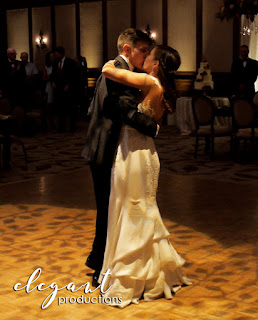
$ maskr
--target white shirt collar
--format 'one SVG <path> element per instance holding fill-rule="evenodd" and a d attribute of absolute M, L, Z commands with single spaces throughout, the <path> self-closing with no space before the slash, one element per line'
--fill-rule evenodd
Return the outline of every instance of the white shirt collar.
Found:
<path fill-rule="evenodd" d="M 132 71 L 134 70 L 134 67 L 130 62 L 128 58 L 121 54 L 120 55 L 125 61 L 128 65 L 131 72 Z"/>
<path fill-rule="evenodd" d="M 59 63 L 62 68 L 64 63 L 65 58 L 64 56 L 60 61 Z"/>

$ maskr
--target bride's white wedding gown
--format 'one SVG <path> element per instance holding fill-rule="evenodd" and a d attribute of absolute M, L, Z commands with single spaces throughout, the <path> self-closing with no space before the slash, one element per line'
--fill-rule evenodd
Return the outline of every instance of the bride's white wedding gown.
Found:
<path fill-rule="evenodd" d="M 105 273 L 109 268 L 111 273 L 105 283 L 105 290 L 112 286 L 104 295 L 104 297 L 111 297 L 105 300 L 114 302 L 109 305 L 116 305 L 122 308 L 131 303 L 138 304 L 142 294 L 145 301 L 149 301 L 164 296 L 168 299 L 172 299 L 173 293 L 179 289 L 182 284 L 191 284 L 190 280 L 182 275 L 180 268 L 185 262 L 172 246 L 169 240 L 170 235 L 163 222 L 156 201 L 160 165 L 158 156 L 153 139 L 140 133 L 131 127 L 123 125 L 111 175 L 111 189 L 109 207 L 107 240 L 103 264 L 101 273 Z M 138 110 L 151 116 L 150 101 L 147 105 L 139 104 Z M 115 303 L 113 297 L 122 297 L 122 303 Z M 100 275 L 100 284 L 104 276 Z"/>

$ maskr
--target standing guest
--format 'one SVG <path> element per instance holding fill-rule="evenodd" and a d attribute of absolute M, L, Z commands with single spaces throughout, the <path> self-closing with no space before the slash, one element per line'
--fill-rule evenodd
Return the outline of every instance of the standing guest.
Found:
<path fill-rule="evenodd" d="M 61 132 L 66 132 L 66 117 L 68 114 L 70 121 L 70 132 L 75 132 L 76 128 L 76 114 L 75 91 L 75 76 L 76 64 L 74 60 L 65 56 L 65 49 L 62 47 L 57 47 L 55 50 L 55 57 L 56 61 L 53 67 L 52 80 L 52 86 L 54 90 L 54 95 L 57 108 L 59 126 L 58 131 Z"/>
<path fill-rule="evenodd" d="M 257 60 L 251 59 L 249 57 L 249 47 L 243 44 L 240 48 L 240 58 L 233 62 L 231 70 L 233 85 L 233 93 L 232 98 L 242 98 L 253 99 L 255 92 L 254 84 L 257 78 L 258 70 L 258 64 Z"/>
<path fill-rule="evenodd" d="M 2 63 L 1 70 L 1 88 L 3 91 L 3 95 L 9 99 L 11 103 L 12 107 L 14 107 L 21 104 L 22 100 L 23 87 L 26 74 L 24 66 L 20 61 L 16 60 L 16 50 L 13 48 L 7 48 L 7 59 Z"/>
<path fill-rule="evenodd" d="M 28 61 L 28 53 L 26 52 L 22 52 L 20 56 L 21 61 L 24 66 L 26 74 L 26 77 L 24 83 L 24 87 L 23 104 L 24 110 L 27 111 L 31 110 L 33 106 L 35 103 L 35 95 L 37 87 L 37 80 L 38 70 L 35 65 L 31 62 Z"/>
<path fill-rule="evenodd" d="M 55 128 L 54 121 L 55 110 L 54 105 L 54 90 L 51 83 L 51 79 L 53 70 L 53 68 L 55 61 L 55 55 L 53 51 L 46 53 L 45 66 L 45 67 L 43 71 L 43 80 L 45 83 L 45 118 L 49 120 L 49 126 L 52 130 L 53 129 Z"/>
<path fill-rule="evenodd" d="M 31 62 L 28 61 L 28 53 L 26 52 L 22 52 L 20 56 L 20 58 L 22 62 L 25 67 L 26 75 L 27 78 L 31 78 L 38 74 L 38 70 L 35 65 Z"/>
<path fill-rule="evenodd" d="M 16 61 L 16 50 L 13 48 L 7 48 L 7 59 L 2 63 L 1 68 L 0 78 L 1 82 L 1 88 L 3 92 L 3 96 L 9 99 L 11 103 L 12 111 L 16 106 L 20 105 L 22 100 L 21 97 L 23 89 L 23 84 L 25 76 L 25 69 L 17 59 Z M 10 169 L 11 150 L 10 131 L 10 127 L 9 122 L 6 121 L 1 124 L 0 132 L 3 136 L 3 169 Z"/>
<path fill-rule="evenodd" d="M 76 77 L 75 75 L 76 87 L 77 91 L 76 92 L 76 104 L 80 106 L 80 114 L 83 116 L 87 115 L 87 111 L 89 104 L 87 92 L 88 86 L 88 73 L 87 62 L 85 57 L 80 56 L 75 58 L 76 64 Z"/>

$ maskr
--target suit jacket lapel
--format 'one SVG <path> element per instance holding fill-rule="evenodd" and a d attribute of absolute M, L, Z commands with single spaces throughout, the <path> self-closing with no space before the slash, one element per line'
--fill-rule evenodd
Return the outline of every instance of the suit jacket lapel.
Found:
<path fill-rule="evenodd" d="M 252 64 L 252 60 L 249 58 L 248 57 L 246 67 L 249 67 L 250 66 L 251 68 Z"/>
<path fill-rule="evenodd" d="M 116 57 L 115 60 L 120 62 L 124 67 L 125 69 L 129 70 L 129 67 L 125 60 L 124 60 L 120 55 Z"/>

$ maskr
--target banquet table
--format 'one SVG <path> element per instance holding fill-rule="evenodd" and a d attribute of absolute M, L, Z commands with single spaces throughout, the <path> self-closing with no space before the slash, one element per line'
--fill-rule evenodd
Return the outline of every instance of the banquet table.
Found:
<path fill-rule="evenodd" d="M 180 131 L 182 135 L 187 135 L 195 130 L 195 122 L 192 109 L 192 97 L 181 97 L 177 99 L 176 106 L 176 124 Z M 232 126 L 232 120 L 230 108 L 230 103 L 228 98 L 224 97 L 211 97 L 212 100 L 217 108 L 217 115 L 215 119 L 214 125 L 221 126 Z"/>

